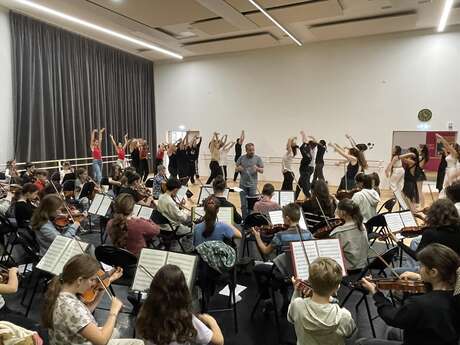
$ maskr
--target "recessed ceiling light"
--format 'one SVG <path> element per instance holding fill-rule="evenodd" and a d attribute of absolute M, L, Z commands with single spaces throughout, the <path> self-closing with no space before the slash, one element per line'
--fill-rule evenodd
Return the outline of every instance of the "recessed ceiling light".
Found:
<path fill-rule="evenodd" d="M 68 15 L 45 6 L 43 6 L 28 0 L 13 0 L 19 3 L 56 17 L 64 19 L 68 21 L 106 34 L 141 46 L 147 48 L 151 49 L 158 52 L 172 57 L 178 59 L 183 59 L 183 56 L 166 49 L 162 48 L 158 46 L 123 34 L 103 27 L 86 21 L 73 16 Z"/>
<path fill-rule="evenodd" d="M 184 130 L 186 129 L 185 125 L 181 125 L 180 124 L 179 129 L 183 131 Z"/>
<path fill-rule="evenodd" d="M 277 21 L 263 8 L 256 2 L 253 0 L 247 0 L 252 4 L 261 12 L 281 30 L 293 40 L 297 45 L 302 46 L 302 43 L 297 39 L 286 29 Z"/>
<path fill-rule="evenodd" d="M 445 2 L 444 6 L 440 20 L 437 31 L 440 32 L 444 31 L 447 21 L 448 18 L 453 5 L 453 0 L 445 0 Z"/>

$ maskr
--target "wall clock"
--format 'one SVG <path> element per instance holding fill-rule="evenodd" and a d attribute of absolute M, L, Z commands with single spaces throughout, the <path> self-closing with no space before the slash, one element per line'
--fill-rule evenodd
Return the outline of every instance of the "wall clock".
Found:
<path fill-rule="evenodd" d="M 427 122 L 427 121 L 431 120 L 432 116 L 432 114 L 431 110 L 427 109 L 423 109 L 419 111 L 418 115 L 418 119 L 423 122 Z"/>

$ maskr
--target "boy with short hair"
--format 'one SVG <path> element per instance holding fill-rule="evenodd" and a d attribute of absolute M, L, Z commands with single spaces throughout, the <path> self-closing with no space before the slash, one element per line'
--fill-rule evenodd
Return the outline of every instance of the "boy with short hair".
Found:
<path fill-rule="evenodd" d="M 294 324 L 297 337 L 297 345 L 336 345 L 345 344 L 344 339 L 349 337 L 354 333 L 356 326 L 349 311 L 335 303 L 331 303 L 331 296 L 335 294 L 339 288 L 342 277 L 342 268 L 337 262 L 330 258 L 323 257 L 319 257 L 311 263 L 309 271 L 309 282 L 312 289 L 312 297 L 302 298 L 302 288 L 299 282 L 295 280 L 294 287 L 294 291 L 288 311 L 287 320 Z"/>

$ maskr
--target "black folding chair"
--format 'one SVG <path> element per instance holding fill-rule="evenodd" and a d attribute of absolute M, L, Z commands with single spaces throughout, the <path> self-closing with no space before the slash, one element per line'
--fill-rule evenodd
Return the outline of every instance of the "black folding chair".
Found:
<path fill-rule="evenodd" d="M 174 227 L 168 219 L 158 210 L 154 209 L 151 216 L 151 220 L 158 225 L 164 225 L 168 226 L 171 230 L 169 231 L 161 230 L 158 237 L 161 243 L 165 246 L 166 250 L 170 250 L 171 246 L 173 242 L 177 242 L 184 253 L 186 252 L 181 242 L 182 238 L 187 236 L 190 234 L 177 234 L 177 229 L 178 231 L 179 225 Z"/>
<path fill-rule="evenodd" d="M 387 210 L 382 212 L 386 213 L 384 212 L 392 212 L 393 209 L 397 201 L 397 199 L 395 198 L 390 198 L 392 199 L 388 199 L 384 204 L 382 204 L 377 213 L 381 213 L 383 209 Z"/>

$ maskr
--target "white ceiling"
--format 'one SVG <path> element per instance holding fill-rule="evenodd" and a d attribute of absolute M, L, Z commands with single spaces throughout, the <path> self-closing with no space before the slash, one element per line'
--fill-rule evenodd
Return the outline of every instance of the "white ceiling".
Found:
<path fill-rule="evenodd" d="M 37 3 L 79 18 L 168 49 L 187 57 L 247 50 L 293 44 L 292 40 L 276 27 L 247 0 L 31 0 Z M 304 43 L 369 35 L 435 28 L 438 24 L 444 0 L 259 0 L 258 3 L 262 6 L 297 38 Z M 34 17 L 152 60 L 167 59 L 164 55 L 143 49 L 135 44 L 122 41 L 34 10 L 13 0 L 0 0 L 0 5 Z M 460 24 L 460 0 L 456 0 L 447 25 Z"/>

